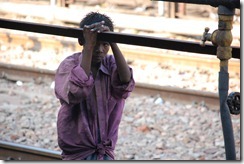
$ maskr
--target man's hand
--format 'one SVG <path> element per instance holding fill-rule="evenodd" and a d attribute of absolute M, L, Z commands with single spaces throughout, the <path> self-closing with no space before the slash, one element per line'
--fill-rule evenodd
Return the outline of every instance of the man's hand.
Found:
<path fill-rule="evenodd" d="M 80 65 L 85 71 L 88 76 L 89 76 L 91 69 L 91 63 L 94 49 L 97 43 L 97 33 L 103 32 L 110 31 L 108 27 L 103 24 L 106 22 L 102 21 L 100 22 L 94 23 L 90 25 L 85 25 L 83 29 L 83 34 L 84 40 L 83 49 L 82 53 L 83 53 L 82 61 L 81 61 Z"/>
<path fill-rule="evenodd" d="M 85 25 L 83 29 L 83 33 L 84 39 L 85 41 L 84 46 L 87 46 L 91 48 L 94 48 L 95 44 L 96 46 L 97 37 L 97 33 L 106 32 L 106 31 L 110 31 L 110 29 L 106 26 L 103 24 L 106 22 L 102 21 L 100 22 L 99 22 L 89 25 Z"/>

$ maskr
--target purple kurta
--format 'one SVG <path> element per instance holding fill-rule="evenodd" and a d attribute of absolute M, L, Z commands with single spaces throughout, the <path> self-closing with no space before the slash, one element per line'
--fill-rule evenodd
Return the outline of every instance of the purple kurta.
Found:
<path fill-rule="evenodd" d="M 114 159 L 114 151 L 118 136 L 118 130 L 121 119 L 125 101 L 134 88 L 135 84 L 133 77 L 133 75 L 128 83 L 124 84 L 120 82 L 114 57 L 112 55 L 108 55 L 104 58 L 94 81 L 92 73 L 88 76 L 80 66 L 82 55 L 82 53 L 76 53 L 71 56 L 67 57 L 60 65 L 56 73 L 55 80 L 55 93 L 61 104 L 61 107 L 58 114 L 57 128 L 58 134 L 58 142 L 59 146 L 62 150 L 62 156 L 63 160 L 81 160 L 96 152 L 98 156 L 98 159 L 103 159 L 104 155 L 108 156 L 112 159 Z M 130 67 L 131 72 L 132 74 L 132 69 Z"/>

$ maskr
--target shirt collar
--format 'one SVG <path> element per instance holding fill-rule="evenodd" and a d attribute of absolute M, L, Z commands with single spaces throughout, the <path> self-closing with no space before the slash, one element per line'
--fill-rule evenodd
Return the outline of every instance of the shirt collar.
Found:
<path fill-rule="evenodd" d="M 106 63 L 105 59 L 106 61 L 107 56 L 105 56 L 101 63 L 101 65 L 99 69 L 100 70 L 104 73 L 108 75 L 110 75 L 108 68 L 105 66 L 105 61 Z M 82 57 L 82 53 L 80 53 L 79 58 L 79 63 L 81 63 Z"/>
<path fill-rule="evenodd" d="M 99 69 L 100 70 L 104 73 L 108 75 L 110 75 L 108 68 L 104 65 L 106 64 L 104 64 L 107 56 L 105 57 L 104 58 L 101 63 L 101 65 Z"/>

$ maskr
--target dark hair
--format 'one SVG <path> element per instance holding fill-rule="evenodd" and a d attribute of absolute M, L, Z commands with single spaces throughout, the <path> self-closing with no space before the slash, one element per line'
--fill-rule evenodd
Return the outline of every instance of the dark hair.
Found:
<path fill-rule="evenodd" d="M 113 22 L 111 19 L 111 18 L 104 14 L 102 14 L 98 12 L 91 12 L 87 14 L 81 21 L 79 25 L 80 28 L 82 28 L 86 25 L 90 25 L 94 23 L 103 21 L 105 22 L 104 25 L 110 27 L 108 28 L 112 31 L 114 31 L 114 27 Z M 79 44 L 82 45 L 84 44 L 84 40 L 80 38 L 79 39 Z"/>
<path fill-rule="evenodd" d="M 80 25 L 79 27 L 82 28 L 85 26 L 83 25 L 90 25 L 97 22 L 105 21 L 105 26 L 108 26 L 111 31 L 114 31 L 114 26 L 112 21 L 111 18 L 104 14 L 100 14 L 99 12 L 91 12 L 89 13 L 81 20 Z"/>

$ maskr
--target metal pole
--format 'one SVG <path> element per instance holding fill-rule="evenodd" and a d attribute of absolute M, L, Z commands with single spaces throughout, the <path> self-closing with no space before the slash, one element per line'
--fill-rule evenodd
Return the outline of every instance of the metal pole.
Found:
<path fill-rule="evenodd" d="M 215 41 L 218 45 L 217 52 L 217 57 L 219 58 L 220 62 L 219 82 L 219 86 L 218 91 L 219 89 L 220 109 L 220 113 L 222 125 L 224 140 L 225 144 L 226 158 L 228 160 L 236 160 L 235 144 L 232 124 L 229 107 L 228 107 L 227 103 L 228 93 L 229 83 L 228 62 L 232 55 L 231 52 L 232 50 L 230 46 L 232 41 L 232 36 L 231 32 L 234 13 L 235 9 L 230 9 L 224 6 L 220 5 L 218 8 L 219 22 L 218 29 L 217 33 L 215 37 Z"/>
<path fill-rule="evenodd" d="M 135 45 L 166 49 L 179 51 L 183 51 L 211 55 L 216 55 L 216 46 L 210 45 L 206 45 L 205 47 L 201 47 L 198 43 L 183 41 L 164 38 L 155 37 L 138 35 L 132 34 L 127 34 L 115 32 L 107 32 L 105 33 L 99 33 L 98 40 L 120 43 Z M 76 38 L 83 37 L 82 30 L 81 28 L 63 27 L 65 26 L 52 25 L 36 23 L 25 22 L 21 21 L 5 19 L 0 18 L 0 28 L 4 28 L 18 30 L 48 34 L 62 36 L 71 37 Z M 240 58 L 240 48 L 236 47 L 232 47 L 233 49 L 233 58 Z"/>
<path fill-rule="evenodd" d="M 225 145 L 226 157 L 227 160 L 235 160 L 236 158 L 235 146 L 233 130 L 231 118 L 230 114 L 230 110 L 228 104 L 228 97 L 229 81 L 228 64 L 228 60 L 233 57 L 232 56 L 232 49 L 230 46 L 232 42 L 232 35 L 231 31 L 232 27 L 234 13 L 235 9 L 230 9 L 224 6 L 220 5 L 218 8 L 219 21 L 218 24 L 218 30 L 215 30 L 212 34 L 208 33 L 209 28 L 205 28 L 205 32 L 203 34 L 201 45 L 204 46 L 204 42 L 207 40 L 212 41 L 213 44 L 217 46 L 217 57 L 218 57 L 220 61 L 219 82 L 218 86 L 220 106 L 220 113 L 222 126 Z M 238 111 L 233 111 L 234 113 L 238 113 Z M 232 105 L 231 106 L 233 109 Z"/>

